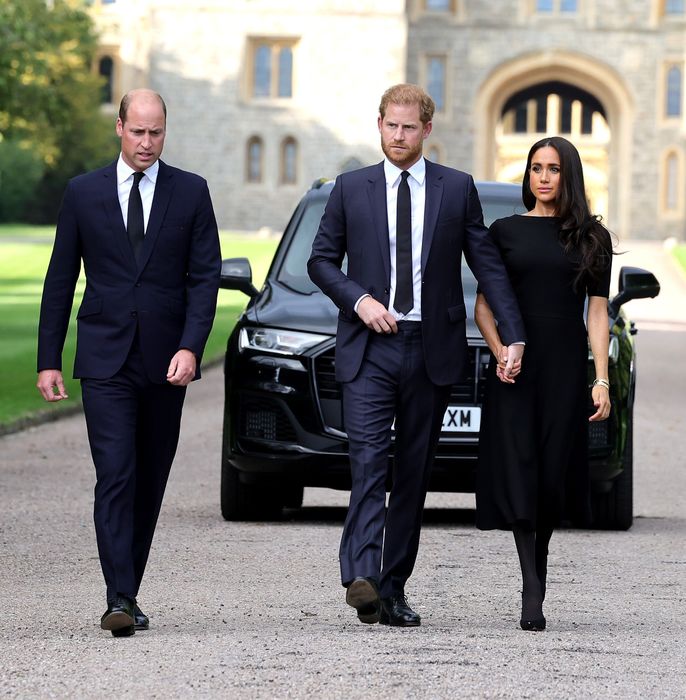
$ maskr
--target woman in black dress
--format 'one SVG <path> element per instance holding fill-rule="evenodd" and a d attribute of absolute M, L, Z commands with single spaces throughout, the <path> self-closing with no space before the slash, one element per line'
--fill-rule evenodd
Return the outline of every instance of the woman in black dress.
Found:
<path fill-rule="evenodd" d="M 534 143 L 529 153 L 522 185 L 523 201 L 529 213 L 496 220 L 490 230 L 498 245 L 514 289 L 526 327 L 527 338 L 524 358 L 509 378 L 503 373 L 508 355 L 487 300 L 478 292 L 475 310 L 475 318 L 492 354 L 482 414 L 476 496 L 479 529 L 512 529 L 523 575 L 521 629 L 540 630 L 546 628 L 542 607 L 546 589 L 548 545 L 554 529 L 563 516 L 580 519 L 589 515 L 589 487 L 587 453 L 587 421 L 606 420 L 610 411 L 608 372 L 608 301 L 612 248 L 610 236 L 598 217 L 591 215 L 585 193 L 581 161 L 576 147 L 562 137 L 550 137 Z M 596 377 L 592 387 L 593 413 L 589 418 L 587 390 L 587 338 L 593 353 Z M 587 325 L 582 314 L 588 296 Z"/>

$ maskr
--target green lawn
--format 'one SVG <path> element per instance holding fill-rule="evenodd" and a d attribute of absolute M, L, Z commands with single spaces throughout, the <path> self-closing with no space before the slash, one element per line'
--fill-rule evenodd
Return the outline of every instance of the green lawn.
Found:
<path fill-rule="evenodd" d="M 684 272 L 686 273 L 686 244 L 679 244 L 673 248 L 673 252 L 674 256 Z"/>
<path fill-rule="evenodd" d="M 43 227 L 0 224 L 0 427 L 43 411 L 60 411 L 80 401 L 80 389 L 78 381 L 71 379 L 75 342 L 75 315 L 83 288 L 83 280 L 79 282 L 63 359 L 64 373 L 70 398 L 66 401 L 48 405 L 43 401 L 35 387 L 36 373 L 36 336 L 42 284 L 51 252 L 54 227 Z M 255 285 L 259 288 L 265 276 L 278 240 L 274 238 L 250 238 L 236 234 L 221 233 L 222 257 L 248 257 L 252 264 Z M 220 290 L 216 320 L 206 348 L 205 361 L 220 357 L 225 347 L 227 337 L 247 299 L 241 292 Z"/>

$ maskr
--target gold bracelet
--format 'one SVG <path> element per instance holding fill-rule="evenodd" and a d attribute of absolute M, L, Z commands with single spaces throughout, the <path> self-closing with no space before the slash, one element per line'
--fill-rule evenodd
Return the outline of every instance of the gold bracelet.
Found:
<path fill-rule="evenodd" d="M 609 392 L 610 386 L 609 381 L 605 379 L 595 379 L 593 382 L 592 386 L 602 386 L 608 390 Z"/>

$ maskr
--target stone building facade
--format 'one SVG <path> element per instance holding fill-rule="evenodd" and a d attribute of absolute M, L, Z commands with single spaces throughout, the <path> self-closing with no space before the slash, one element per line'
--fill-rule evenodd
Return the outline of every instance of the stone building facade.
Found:
<path fill-rule="evenodd" d="M 306 3 L 284 0 L 94 0 L 91 8 L 101 29 L 101 55 L 97 68 L 110 79 L 112 111 L 124 90 L 147 85 L 163 94 L 170 108 L 165 159 L 207 176 L 221 227 L 237 230 L 284 226 L 291 209 L 313 180 L 380 160 L 376 121 L 378 100 L 385 87 L 397 82 L 417 82 L 427 88 L 439 105 L 426 152 L 429 158 L 473 173 L 476 178 L 520 181 L 528 146 L 546 134 L 560 133 L 572 139 L 582 153 L 590 201 L 620 238 L 686 238 L 686 152 L 684 82 L 686 51 L 686 2 L 679 0 L 312 0 Z"/>

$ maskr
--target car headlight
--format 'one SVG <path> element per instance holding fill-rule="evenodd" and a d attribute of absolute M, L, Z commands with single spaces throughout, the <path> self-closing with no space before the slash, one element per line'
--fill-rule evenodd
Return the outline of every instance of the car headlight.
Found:
<path fill-rule="evenodd" d="M 271 328 L 255 328 L 248 327 L 240 329 L 239 340 L 239 352 L 247 349 L 263 351 L 279 354 L 290 355 L 298 355 L 330 338 L 331 336 Z"/>

